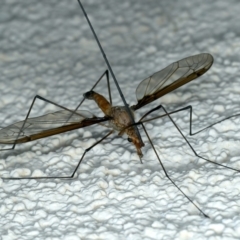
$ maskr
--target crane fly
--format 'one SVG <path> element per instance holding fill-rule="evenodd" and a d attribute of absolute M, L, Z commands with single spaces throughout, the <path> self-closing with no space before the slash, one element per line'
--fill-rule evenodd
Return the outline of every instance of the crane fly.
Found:
<path fill-rule="evenodd" d="M 85 155 L 88 151 L 108 137 L 116 130 L 120 136 L 126 134 L 129 142 L 133 144 L 141 161 L 143 155 L 142 150 L 144 144 L 142 140 L 137 126 L 141 125 L 166 176 L 179 191 L 206 217 L 208 217 L 175 183 L 168 174 L 156 150 L 155 149 L 144 124 L 157 118 L 168 117 L 196 156 L 208 162 L 239 172 L 239 170 L 214 162 L 197 154 L 192 146 L 171 117 L 172 114 L 182 111 L 188 110 L 190 113 L 190 135 L 196 134 L 216 124 L 231 117 L 228 117 L 201 130 L 192 134 L 192 107 L 188 106 L 168 113 L 164 107 L 160 105 L 148 111 L 141 117 L 139 121 L 135 122 L 134 115 L 135 111 L 169 93 L 187 83 L 199 77 L 209 70 L 213 63 L 213 58 L 211 54 L 207 53 L 203 53 L 188 57 L 173 63 L 140 82 L 136 90 L 137 103 L 129 107 L 126 102 L 110 65 L 102 47 L 87 15 L 80 1 L 78 0 L 80 6 L 90 27 L 100 49 L 108 68 L 95 84 L 90 91 L 86 92 L 83 99 L 76 109 L 72 110 L 51 101 L 38 95 L 34 98 L 24 121 L 17 122 L 0 130 L 0 144 L 13 144 L 12 148 L 2 149 L 5 150 L 15 149 L 16 144 L 24 143 L 77 129 L 87 127 L 96 124 L 101 124 L 108 121 L 108 125 L 111 129 L 106 135 L 87 149 L 86 149 L 75 168 L 73 172 L 70 176 L 46 177 L 2 177 L 2 179 L 14 180 L 21 179 L 50 179 L 54 178 L 67 179 L 73 178 Z M 47 114 L 42 116 L 31 118 L 29 116 L 36 99 L 39 99 L 59 107 L 63 110 Z M 104 117 L 98 117 L 88 111 L 78 109 L 85 99 L 96 101 L 95 102 L 104 114 Z M 113 106 L 110 89 L 109 76 L 110 72 L 124 104 L 123 106 Z M 93 90 L 106 74 L 109 92 L 109 100 L 102 95 Z M 156 117 L 148 118 L 146 117 L 157 111 L 161 108 L 165 113 Z"/>
<path fill-rule="evenodd" d="M 104 117 L 98 117 L 86 110 L 72 110 L 66 109 L 51 113 L 42 116 L 31 118 L 26 118 L 26 120 L 15 123 L 0 130 L 0 144 L 14 144 L 24 143 L 43 138 L 92 125 L 106 121 L 108 121 L 110 126 L 113 130 L 118 131 L 120 135 L 127 134 L 129 142 L 133 143 L 140 158 L 143 156 L 141 149 L 144 145 L 139 138 L 132 123 L 125 106 L 114 106 L 102 95 L 92 90 L 83 95 L 85 99 L 94 100 L 105 115 Z M 203 53 L 197 55 L 191 56 L 171 64 L 162 70 L 155 73 L 141 82 L 136 89 L 136 96 L 138 100 L 137 104 L 130 107 L 133 115 L 135 111 L 179 87 L 191 81 L 205 73 L 211 66 L 213 62 L 213 56 L 207 53 Z M 136 125 L 143 123 L 144 119 L 152 110 L 149 113 L 145 114 L 141 121 L 137 122 Z"/>
<path fill-rule="evenodd" d="M 113 129 L 119 131 L 119 135 L 126 133 L 129 139 L 136 147 L 138 155 L 142 157 L 141 147 L 143 146 L 137 136 L 135 130 L 131 124 L 131 120 L 124 106 L 112 106 L 110 102 L 103 96 L 92 90 L 83 95 L 85 99 L 89 99 L 94 100 L 105 115 L 103 118 L 97 117 L 93 114 L 84 110 L 78 110 L 76 111 L 67 109 L 44 115 L 39 117 L 31 118 L 13 124 L 0 130 L 0 144 L 13 144 L 24 143 L 46 137 L 58 134 L 76 129 L 85 127 L 105 121 L 109 121 Z M 138 100 L 136 105 L 131 106 L 131 110 L 135 111 L 179 87 L 200 76 L 206 72 L 211 66 L 213 62 L 213 57 L 207 53 L 204 53 L 188 57 L 171 64 L 162 70 L 155 73 L 141 82 L 136 89 L 136 96 Z"/>
<path fill-rule="evenodd" d="M 137 153 L 141 159 L 143 155 L 141 149 L 144 145 L 138 136 L 127 111 L 125 106 L 112 106 L 110 96 L 110 103 L 104 96 L 92 90 L 84 94 L 84 99 L 94 100 L 105 115 L 105 117 L 98 117 L 88 111 L 82 110 L 72 110 L 66 109 L 34 118 L 28 118 L 29 114 L 25 120 L 11 125 L 0 130 L 0 144 L 11 144 L 15 145 L 20 143 L 24 143 L 43 138 L 84 127 L 103 122 L 108 121 L 110 126 L 113 130 L 118 131 L 120 135 L 126 134 L 128 137 L 128 141 L 132 143 L 135 146 Z M 132 113 L 142 107 L 170 92 L 205 73 L 211 66 L 213 62 L 213 57 L 207 53 L 204 53 L 188 57 L 171 64 L 162 70 L 155 73 L 141 82 L 136 89 L 136 95 L 138 102 L 130 108 Z M 141 120 L 137 124 L 143 123 L 146 116 L 152 112 L 152 110 L 144 115 Z M 102 79 L 103 75 L 102 75 L 97 83 Z M 106 75 L 108 76 L 108 71 L 106 71 Z M 113 132 L 112 130 L 109 135 Z"/>

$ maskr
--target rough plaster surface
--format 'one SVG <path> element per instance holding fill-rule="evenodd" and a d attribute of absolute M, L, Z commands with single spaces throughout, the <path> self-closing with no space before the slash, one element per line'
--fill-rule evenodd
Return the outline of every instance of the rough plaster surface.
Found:
<path fill-rule="evenodd" d="M 146 124 L 155 147 L 169 175 L 176 183 L 211 219 L 204 218 L 197 210 L 173 185 L 165 176 L 142 130 L 140 129 L 146 145 L 143 149 L 144 157 L 141 165 L 133 146 L 124 138 L 113 136 L 87 153 L 73 180 L 38 180 L 0 181 L 0 238 L 5 240 L 20 239 L 178 239 L 240 239 L 240 174 L 206 162 L 196 157 L 169 120 L 165 118 Z M 137 118 L 156 104 L 162 103 L 169 111 L 189 105 L 194 107 L 193 124 L 194 132 L 226 117 L 240 112 L 239 102 L 240 66 L 239 1 L 199 1 L 130 1 L 103 0 L 83 2 L 106 52 L 123 92 L 130 105 L 136 103 L 135 90 L 140 81 L 171 63 L 185 57 L 202 52 L 210 52 L 214 57 L 215 61 L 211 69 L 205 75 L 142 109 L 136 114 Z M 11 0 L 0 3 L 0 126 L 4 127 L 10 124 L 24 119 L 33 98 L 37 94 L 70 108 L 75 108 L 82 98 L 82 94 L 91 88 L 94 83 L 105 70 L 106 66 L 76 1 L 24 1 Z M 101 126 L 96 126 L 45 139 L 19 146 L 13 151 L 5 151 L 0 154 L 0 176 L 42 176 L 70 175 L 85 149 L 106 133 L 107 129 Z M 193 137 L 189 137 L 189 116 L 186 111 L 175 115 L 174 119 L 194 148 L 201 156 L 236 169 L 240 169 L 239 130 L 239 118 L 231 118 Z M 37 116 L 60 109 L 37 100 L 31 116 Z M 101 115 L 94 102 L 86 102 L 82 108 Z M 114 104 L 122 105 L 118 93 L 112 81 Z M 102 93 L 107 93 L 105 79 L 97 89 Z"/>

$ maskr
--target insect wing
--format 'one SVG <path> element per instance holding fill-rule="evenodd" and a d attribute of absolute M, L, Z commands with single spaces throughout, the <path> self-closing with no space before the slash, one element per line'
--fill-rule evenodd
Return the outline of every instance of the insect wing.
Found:
<path fill-rule="evenodd" d="M 97 118 L 91 113 L 87 111 L 79 110 L 74 113 L 66 110 L 61 110 L 56 112 L 47 114 L 42 116 L 32 118 L 28 118 L 24 124 L 24 120 L 13 124 L 0 130 L 0 143 L 5 144 L 22 143 L 53 135 L 68 131 L 79 128 L 87 126 L 107 120 L 106 118 Z M 22 129 L 23 123 L 24 127 Z"/>
<path fill-rule="evenodd" d="M 185 58 L 179 61 L 173 63 L 168 66 L 162 70 L 155 73 L 151 76 L 142 81 L 138 86 L 136 90 L 136 96 L 138 101 L 137 105 L 131 107 L 135 110 L 138 109 L 147 104 L 157 99 L 181 86 L 198 77 L 205 73 L 211 66 L 213 62 L 213 56 L 207 53 L 202 53 L 197 55 L 196 55 Z"/>

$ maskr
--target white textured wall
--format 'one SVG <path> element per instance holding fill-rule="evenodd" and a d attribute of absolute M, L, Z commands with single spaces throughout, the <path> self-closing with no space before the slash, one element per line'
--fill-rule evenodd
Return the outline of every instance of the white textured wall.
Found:
<path fill-rule="evenodd" d="M 196 157 L 170 122 L 165 118 L 147 125 L 156 148 L 170 176 L 194 201 L 211 219 L 205 219 L 180 193 L 165 176 L 148 142 L 143 149 L 143 165 L 141 165 L 134 149 L 125 138 L 111 138 L 88 153 L 77 173 L 77 178 L 70 180 L 40 180 L 0 181 L 0 238 L 5 239 L 191 239 L 240 239 L 240 174 L 203 161 Z M 194 131 L 223 118 L 240 112 L 240 73 L 240 47 L 239 16 L 240 2 L 219 0 L 210 2 L 206 0 L 182 1 L 132 1 L 102 0 L 83 2 L 106 52 L 121 87 L 129 103 L 135 104 L 135 89 L 140 81 L 171 63 L 182 58 L 202 52 L 210 52 L 214 57 L 215 61 L 209 72 L 197 80 L 158 100 L 170 111 L 191 104 L 194 109 Z M 70 108 L 74 108 L 106 68 L 105 64 L 76 0 L 66 1 L 53 0 L 37 1 L 11 1 L 1 2 L 0 14 L 0 126 L 4 127 L 24 118 L 33 98 L 37 94 Z M 32 174 L 58 175 L 70 174 L 84 150 L 107 131 L 104 127 L 97 126 L 34 142 L 20 146 L 14 151 L 0 153 L 0 176 Z M 188 138 L 198 153 L 205 157 L 231 167 L 240 169 L 239 156 L 239 118 L 234 118 L 217 125 L 201 134 Z M 187 137 L 189 125 L 187 113 L 176 114 L 174 118 Z M 57 109 L 38 101 L 31 116 L 37 116 Z M 98 114 L 94 102 L 89 102 L 82 107 Z M 115 87 L 113 93 L 116 104 L 122 104 Z M 153 103 L 140 111 L 140 115 L 157 104 Z M 98 90 L 106 93 L 106 85 L 103 81 Z"/>

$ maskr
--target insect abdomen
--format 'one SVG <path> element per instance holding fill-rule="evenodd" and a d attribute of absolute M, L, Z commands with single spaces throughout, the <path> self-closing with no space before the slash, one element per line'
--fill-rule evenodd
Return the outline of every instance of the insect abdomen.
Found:
<path fill-rule="evenodd" d="M 90 92 L 87 92 L 83 95 L 86 99 L 93 100 L 97 103 L 99 107 L 103 112 L 106 116 L 111 116 L 111 110 L 112 106 L 111 105 L 106 99 L 106 98 L 102 96 L 103 95 L 97 93 L 93 91 L 88 91 Z"/>

